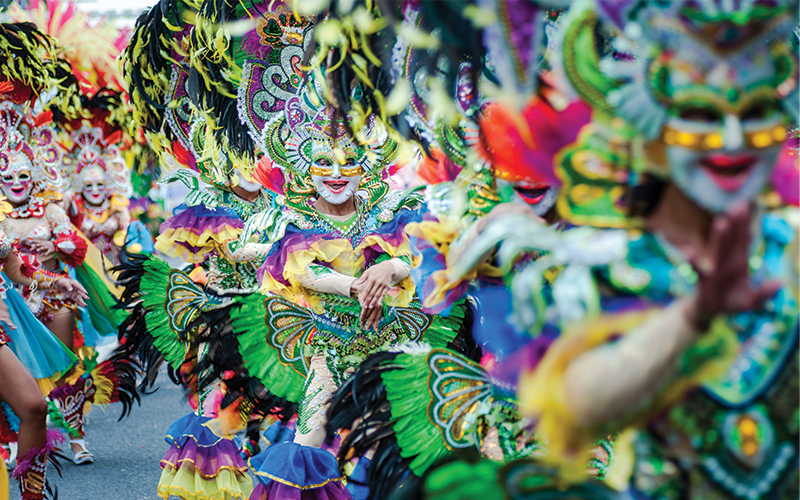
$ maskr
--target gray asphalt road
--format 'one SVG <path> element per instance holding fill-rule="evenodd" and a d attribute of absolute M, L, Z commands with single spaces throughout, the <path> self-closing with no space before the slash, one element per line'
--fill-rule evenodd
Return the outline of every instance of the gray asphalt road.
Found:
<path fill-rule="evenodd" d="M 156 490 L 160 472 L 159 462 L 167 448 L 164 438 L 165 432 L 171 423 L 191 410 L 182 397 L 182 391 L 168 380 L 164 372 L 158 379 L 159 390 L 154 394 L 142 397 L 141 407 L 135 407 L 131 415 L 120 422 L 116 422 L 122 408 L 118 404 L 110 405 L 104 410 L 95 406 L 90 413 L 86 430 L 86 441 L 96 459 L 94 464 L 78 466 L 62 458 L 63 474 L 61 478 L 49 470 L 51 480 L 59 490 L 59 500 L 157 500 Z M 12 484 L 11 500 L 19 500 L 18 488 Z"/>

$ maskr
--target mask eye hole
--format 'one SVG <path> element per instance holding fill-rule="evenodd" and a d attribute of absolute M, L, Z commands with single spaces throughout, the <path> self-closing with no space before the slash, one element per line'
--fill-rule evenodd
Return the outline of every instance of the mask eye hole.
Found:
<path fill-rule="evenodd" d="M 102 183 L 98 183 L 97 186 L 98 189 L 104 189 L 104 183 L 100 182 Z"/>
<path fill-rule="evenodd" d="M 347 158 L 345 164 L 345 166 L 349 166 L 351 167 L 356 165 L 356 161 L 355 158 Z"/>
<path fill-rule="evenodd" d="M 332 165 L 330 161 L 326 158 L 320 158 L 316 160 L 315 159 L 315 163 L 320 166 L 325 167 L 329 167 Z"/>
<path fill-rule="evenodd" d="M 722 118 L 721 114 L 717 111 L 708 107 L 696 106 L 693 106 L 682 109 L 678 116 L 682 119 L 689 121 L 711 123 L 721 122 Z"/>
<path fill-rule="evenodd" d="M 757 103 L 750 106 L 742 113 L 741 118 L 742 121 L 758 121 L 767 119 L 773 116 L 773 114 L 779 111 L 779 104 L 773 101 L 763 101 L 758 103 Z"/>
<path fill-rule="evenodd" d="M 14 179 L 15 178 L 11 175 L 7 175 L 3 177 L 3 182 L 8 183 L 13 183 Z"/>

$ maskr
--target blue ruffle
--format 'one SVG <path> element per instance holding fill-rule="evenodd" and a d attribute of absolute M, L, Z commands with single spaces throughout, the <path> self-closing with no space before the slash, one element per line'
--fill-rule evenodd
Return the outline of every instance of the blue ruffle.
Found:
<path fill-rule="evenodd" d="M 371 460 L 365 457 L 360 457 L 351 475 L 346 487 L 351 494 L 354 500 L 366 500 L 369 494 L 369 488 L 366 484 L 367 478 L 367 471 L 370 464 Z"/>
<path fill-rule="evenodd" d="M 210 208 L 203 204 L 201 204 L 190 206 L 184 203 L 176 207 L 173 211 L 173 216 L 177 215 L 185 211 L 189 211 L 193 215 L 198 218 L 209 218 L 220 217 L 222 216 L 237 219 L 241 219 L 237 213 L 231 208 L 221 205 L 216 207 Z"/>
<path fill-rule="evenodd" d="M 264 431 L 262 438 L 266 441 L 267 445 L 270 445 L 281 442 L 293 442 L 295 435 L 295 430 L 288 427 L 280 422 L 275 422 Z"/>
<path fill-rule="evenodd" d="M 165 438 L 166 442 L 171 445 L 175 445 L 181 447 L 190 439 L 194 439 L 198 446 L 205 447 L 213 446 L 226 438 L 216 434 L 209 428 L 205 424 L 213 419 L 209 417 L 200 416 L 195 413 L 189 413 L 175 421 L 168 429 Z M 240 444 L 238 438 L 234 437 L 233 440 L 238 445 Z"/>
<path fill-rule="evenodd" d="M 336 458 L 329 452 L 322 449 L 300 445 L 292 442 L 281 442 L 269 446 L 266 450 L 251 458 L 249 464 L 251 469 L 256 475 L 261 483 L 268 487 L 273 481 L 300 489 L 320 487 L 342 478 L 338 468 Z"/>

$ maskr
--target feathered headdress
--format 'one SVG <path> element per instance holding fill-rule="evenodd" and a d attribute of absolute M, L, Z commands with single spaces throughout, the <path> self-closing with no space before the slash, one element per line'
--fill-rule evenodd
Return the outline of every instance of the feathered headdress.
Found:
<path fill-rule="evenodd" d="M 287 101 L 296 95 L 305 78 L 301 63 L 312 41 L 313 18 L 297 16 L 282 2 L 271 0 L 240 2 L 232 0 L 210 0 L 204 3 L 191 36 L 192 71 L 189 80 L 190 90 L 200 108 L 212 115 L 218 127 L 216 138 L 232 155 L 253 160 L 256 156 L 259 148 L 263 150 L 266 126 L 276 116 L 282 114 Z"/>
<path fill-rule="evenodd" d="M 40 93 L 51 85 L 51 74 L 47 66 L 55 59 L 52 40 L 29 21 L 16 23 L 0 23 L 0 100 L 10 100 L 18 104 L 34 100 Z"/>

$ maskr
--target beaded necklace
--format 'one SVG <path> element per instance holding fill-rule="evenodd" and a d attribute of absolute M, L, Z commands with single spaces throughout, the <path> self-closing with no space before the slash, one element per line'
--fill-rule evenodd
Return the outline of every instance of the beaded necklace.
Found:
<path fill-rule="evenodd" d="M 18 207 L 14 207 L 9 214 L 10 217 L 14 219 L 21 219 L 33 217 L 38 218 L 45 216 L 45 202 L 37 199 L 29 198 L 27 202 L 23 205 Z"/>
<path fill-rule="evenodd" d="M 236 195 L 228 192 L 223 192 L 223 203 L 235 211 L 242 220 L 246 220 L 255 213 L 264 209 L 265 205 L 263 196 L 260 196 L 255 200 L 251 202 L 243 199 Z"/>
<path fill-rule="evenodd" d="M 340 228 L 338 228 L 329 221 L 325 215 L 320 213 L 315 209 L 312 214 L 315 225 L 327 233 L 331 233 L 339 236 L 344 239 L 348 239 L 353 243 L 358 243 L 363 236 L 368 212 L 365 208 L 366 204 L 361 202 L 357 197 L 355 200 L 356 206 L 356 212 L 354 217 Z"/>
<path fill-rule="evenodd" d="M 92 220 L 96 222 L 101 224 L 105 222 L 109 219 L 110 214 L 109 207 L 109 203 L 106 198 L 100 206 L 93 206 L 85 203 L 86 213 L 87 217 Z"/>

